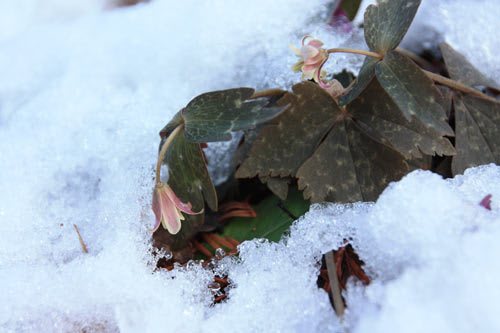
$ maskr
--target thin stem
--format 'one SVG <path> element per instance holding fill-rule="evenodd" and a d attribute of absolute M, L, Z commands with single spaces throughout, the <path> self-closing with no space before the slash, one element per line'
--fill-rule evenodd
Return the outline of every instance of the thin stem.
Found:
<path fill-rule="evenodd" d="M 496 99 L 468 86 L 462 84 L 458 82 L 434 73 L 424 70 L 424 72 L 429 78 L 438 83 L 449 87 L 462 92 L 484 99 L 497 103 L 500 101 Z"/>
<path fill-rule="evenodd" d="M 343 321 L 344 311 L 344 305 L 341 294 L 340 287 L 337 275 L 335 261 L 334 263 L 334 259 L 333 250 L 325 254 L 325 260 L 328 272 L 328 276 L 330 283 L 331 291 L 335 310 L 337 315 L 341 321 Z"/>
<path fill-rule="evenodd" d="M 369 51 L 361 50 L 346 48 L 332 48 L 327 50 L 328 53 L 348 53 L 359 54 L 379 59 L 383 59 L 383 56 L 377 53 Z"/>
<path fill-rule="evenodd" d="M 162 147 L 158 158 L 156 170 L 156 182 L 157 186 L 161 181 L 160 180 L 160 175 L 161 165 L 168 147 L 175 137 L 184 127 L 184 123 L 178 125 L 171 133 Z"/>
<path fill-rule="evenodd" d="M 247 99 L 255 99 L 263 97 L 270 97 L 283 95 L 286 91 L 276 88 L 272 89 L 269 89 L 257 91 L 250 97 Z"/>

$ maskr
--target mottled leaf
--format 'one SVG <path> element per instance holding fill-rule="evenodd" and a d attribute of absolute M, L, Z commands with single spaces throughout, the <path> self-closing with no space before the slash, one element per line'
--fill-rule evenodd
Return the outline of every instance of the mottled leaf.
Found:
<path fill-rule="evenodd" d="M 423 123 L 426 127 L 431 127 L 443 134 L 451 136 L 455 134 L 447 122 L 445 113 L 440 102 L 442 97 L 432 81 L 408 58 L 394 51 L 390 51 L 383 60 L 376 65 L 376 75 L 379 81 L 385 90 L 391 97 L 409 121 L 414 117 Z"/>
<path fill-rule="evenodd" d="M 267 121 L 279 115 L 288 106 L 284 105 L 280 107 L 264 107 L 268 104 L 268 100 L 260 100 L 246 101 L 254 94 L 254 89 L 250 88 L 238 88 L 206 93 L 198 96 L 191 101 L 189 103 L 183 111 L 183 115 L 185 123 L 185 133 L 187 141 L 199 142 L 227 141 L 231 139 L 231 132 L 233 131 L 252 128 L 259 124 Z"/>
<path fill-rule="evenodd" d="M 377 80 L 373 79 L 366 89 L 360 96 L 347 106 L 349 112 L 356 120 L 357 125 L 374 138 L 383 143 L 390 145 L 397 150 L 407 158 L 418 158 L 422 157 L 421 152 L 428 155 L 455 155 L 455 150 L 449 140 L 443 136 L 443 134 L 429 127 L 424 126 L 422 123 L 415 119 L 407 120 L 401 112 L 399 108 L 381 86 Z"/>
<path fill-rule="evenodd" d="M 309 157 L 334 121 L 332 115 L 334 111 L 339 109 L 333 99 L 322 89 L 317 85 L 311 82 L 307 81 L 294 85 L 293 90 L 296 94 L 288 93 L 277 102 L 277 106 L 291 105 L 289 109 L 282 114 L 275 120 L 278 124 L 264 127 L 251 149 L 246 160 L 241 165 L 235 174 L 239 178 L 250 178 L 257 175 L 264 176 L 280 177 L 293 176 L 302 163 Z"/>
<path fill-rule="evenodd" d="M 454 98 L 456 142 L 455 145 L 457 153 L 452 162 L 452 171 L 454 175 L 463 173 L 467 168 L 484 164 L 493 163 L 500 164 L 500 104 L 494 102 L 471 96 L 462 96 L 457 94 Z"/>
<path fill-rule="evenodd" d="M 488 78 L 471 64 L 464 56 L 456 51 L 447 43 L 441 43 L 440 46 L 441 52 L 445 62 L 450 78 L 458 82 L 472 87 L 479 86 L 485 86 L 498 89 L 496 83 L 492 80 Z"/>
<path fill-rule="evenodd" d="M 367 7 L 364 17 L 364 23 L 365 39 L 367 44 L 371 50 L 385 56 L 387 52 L 396 48 L 402 40 L 411 24 L 420 4 L 421 0 L 378 0 L 376 5 L 371 5 Z"/>
<path fill-rule="evenodd" d="M 366 57 L 357 77 L 356 82 L 353 88 L 345 95 L 339 98 L 339 105 L 346 105 L 356 98 L 366 87 L 370 82 L 375 75 L 375 65 L 381 60 L 371 57 Z"/>
<path fill-rule="evenodd" d="M 360 130 L 351 119 L 346 118 L 335 123 L 331 131 L 315 152 L 300 168 L 297 173 L 299 189 L 304 189 L 304 198 L 310 198 L 312 203 L 324 201 L 342 202 L 375 201 L 380 193 L 385 189 L 389 182 L 398 180 L 407 173 L 408 168 L 403 156 L 389 147 L 374 140 Z"/>
<path fill-rule="evenodd" d="M 259 176 L 260 181 L 265 184 L 266 184 L 268 188 L 272 191 L 272 193 L 279 197 L 280 199 L 284 200 L 286 199 L 288 194 L 289 184 L 291 182 L 291 178 L 287 177 L 283 178 L 279 177 Z"/>
<path fill-rule="evenodd" d="M 180 131 L 173 140 L 166 153 L 164 162 L 168 165 L 169 178 L 168 183 L 180 199 L 184 202 L 191 202 L 194 211 L 200 211 L 205 207 L 204 200 L 212 210 L 217 211 L 217 195 L 213 184 L 205 164 L 200 146 L 200 144 L 187 141 L 184 135 L 184 131 Z M 185 219 L 182 223 L 181 231 L 175 235 L 170 235 L 172 249 L 178 249 L 184 247 L 186 243 L 194 233 L 204 222 L 204 214 L 194 215 L 190 215 L 184 214 Z"/>

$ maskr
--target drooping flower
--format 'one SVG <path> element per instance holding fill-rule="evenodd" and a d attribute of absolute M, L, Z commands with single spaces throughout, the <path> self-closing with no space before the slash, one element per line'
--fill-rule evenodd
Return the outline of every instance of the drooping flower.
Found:
<path fill-rule="evenodd" d="M 292 45 L 289 45 L 292 50 L 297 56 L 301 58 L 299 61 L 292 66 L 292 70 L 296 72 L 303 72 L 303 77 L 302 75 L 303 80 L 313 80 L 319 83 L 317 78 L 321 76 L 321 68 L 328 58 L 328 51 L 320 47 L 324 44 L 319 40 L 313 37 L 308 35 L 302 39 L 302 47 L 300 50 Z M 305 43 L 308 38 L 312 38 L 307 44 Z"/>
<path fill-rule="evenodd" d="M 185 219 L 182 212 L 192 215 L 203 213 L 203 209 L 199 212 L 192 211 L 192 206 L 189 202 L 186 204 L 181 201 L 175 194 L 168 184 L 160 182 L 154 186 L 152 208 L 156 218 L 154 227 L 150 232 L 156 231 L 161 224 L 171 234 L 177 234 L 181 228 L 181 220 Z"/>
<path fill-rule="evenodd" d="M 321 88 L 325 89 L 333 98 L 338 98 L 344 91 L 344 89 L 340 82 L 334 79 L 324 82 L 323 77 L 327 74 L 321 70 L 329 55 L 328 50 L 322 48 L 323 44 L 321 41 L 311 36 L 307 35 L 302 40 L 302 48 L 301 50 L 289 44 L 290 47 L 301 60 L 300 60 L 292 66 L 292 70 L 296 72 L 303 72 L 302 79 L 305 80 L 313 80 L 319 84 Z M 307 44 L 305 43 L 308 38 L 312 38 Z"/>

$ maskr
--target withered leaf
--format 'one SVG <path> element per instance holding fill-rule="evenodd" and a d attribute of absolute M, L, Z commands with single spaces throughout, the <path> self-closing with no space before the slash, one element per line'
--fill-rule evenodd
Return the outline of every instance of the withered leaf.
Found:
<path fill-rule="evenodd" d="M 381 86 L 375 77 L 360 96 L 347 106 L 349 112 L 356 120 L 356 124 L 373 137 L 383 143 L 391 145 L 408 159 L 413 158 L 422 158 L 421 152 L 428 155 L 455 155 L 455 150 L 449 140 L 443 136 L 443 134 L 430 127 L 426 127 L 422 123 L 415 119 L 408 120 L 401 112 L 399 108 Z"/>
<path fill-rule="evenodd" d="M 374 140 L 366 134 L 350 119 L 344 119 L 335 123 L 330 132 L 314 153 L 300 168 L 297 173 L 299 189 L 304 189 L 304 197 L 314 203 L 324 201 L 342 202 L 375 201 L 380 193 L 385 189 L 389 182 L 399 180 L 409 170 L 402 155 L 385 145 Z"/>
<path fill-rule="evenodd" d="M 452 171 L 454 175 L 463 173 L 467 168 L 489 163 L 500 163 L 500 103 L 496 103 L 491 101 L 468 95 L 464 96 L 457 93 L 453 99 L 455 111 L 455 123 L 456 139 L 455 146 L 457 153 L 452 162 Z"/>
<path fill-rule="evenodd" d="M 362 267 L 364 264 L 359 258 L 350 243 L 345 246 L 341 247 L 336 251 L 334 251 L 334 258 L 336 269 L 336 271 L 341 289 L 346 289 L 346 285 L 349 277 L 354 276 L 367 285 L 371 282 Z"/>
<path fill-rule="evenodd" d="M 376 65 L 376 75 L 379 81 L 385 90 L 399 107 L 402 112 L 409 121 L 414 117 L 428 127 L 432 127 L 444 135 L 453 136 L 454 134 L 446 119 L 446 115 L 440 102 L 442 98 L 433 81 L 424 74 L 414 62 L 405 56 L 395 51 L 390 51 L 383 60 Z"/>
<path fill-rule="evenodd" d="M 236 173 L 237 178 L 249 178 L 257 175 L 279 177 L 294 176 L 298 168 L 312 153 L 334 121 L 332 114 L 338 107 L 330 96 L 315 84 L 311 82 L 306 81 L 295 85 L 293 89 L 295 94 L 287 93 L 277 102 L 277 106 L 291 105 L 288 109 L 276 119 L 277 125 L 270 125 L 263 128 L 251 149 L 246 160 L 240 166 Z"/>
<path fill-rule="evenodd" d="M 288 106 L 284 105 L 280 107 L 264 107 L 268 104 L 268 100 L 261 100 L 246 101 L 254 94 L 254 89 L 250 88 L 237 88 L 211 92 L 200 95 L 190 101 L 182 113 L 185 124 L 185 135 L 187 140 L 193 142 L 203 142 L 224 141 L 231 140 L 231 131 L 253 128 L 257 125 L 273 118 L 280 114 Z"/>
<path fill-rule="evenodd" d="M 180 131 L 173 140 L 167 150 L 164 161 L 168 166 L 169 177 L 168 183 L 182 202 L 191 202 L 194 211 L 199 211 L 205 208 L 205 201 L 212 210 L 217 211 L 217 195 L 204 161 L 200 144 L 187 141 L 184 135 L 184 131 Z M 185 220 L 181 222 L 182 227 L 178 234 L 174 235 L 170 235 L 171 246 L 173 250 L 183 248 L 194 232 L 198 228 L 204 223 L 204 214 L 192 215 L 184 214 Z"/>
<path fill-rule="evenodd" d="M 402 40 L 411 24 L 420 4 L 421 0 L 379 0 L 376 5 L 371 5 L 367 7 L 364 17 L 364 23 L 365 39 L 367 44 L 371 50 L 385 56 L 387 52 L 396 48 Z"/>
<path fill-rule="evenodd" d="M 485 86 L 498 89 L 496 83 L 492 80 L 488 78 L 471 64 L 464 56 L 456 51 L 447 43 L 440 43 L 440 49 L 448 71 L 450 78 L 458 82 L 472 87 L 479 86 Z"/>

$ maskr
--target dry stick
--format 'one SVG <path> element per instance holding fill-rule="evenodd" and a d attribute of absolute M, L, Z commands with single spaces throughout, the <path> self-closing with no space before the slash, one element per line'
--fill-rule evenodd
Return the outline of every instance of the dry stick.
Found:
<path fill-rule="evenodd" d="M 331 252 L 326 253 L 325 258 L 332 295 L 335 310 L 338 317 L 343 321 L 344 311 L 344 304 L 342 298 L 340 289 L 339 282 L 336 271 L 336 264 L 335 266 L 333 251 L 329 251 Z"/>
<path fill-rule="evenodd" d="M 156 182 L 157 186 L 161 181 L 160 180 L 160 175 L 161 165 L 168 147 L 175 137 L 184 127 L 184 123 L 178 125 L 171 133 L 162 147 L 158 158 L 156 170 Z"/>
<path fill-rule="evenodd" d="M 78 236 L 80 243 L 84 252 L 84 253 L 88 253 L 88 251 L 85 244 L 79 231 L 76 225 L 74 223 L 73 225 L 74 227 Z"/>

